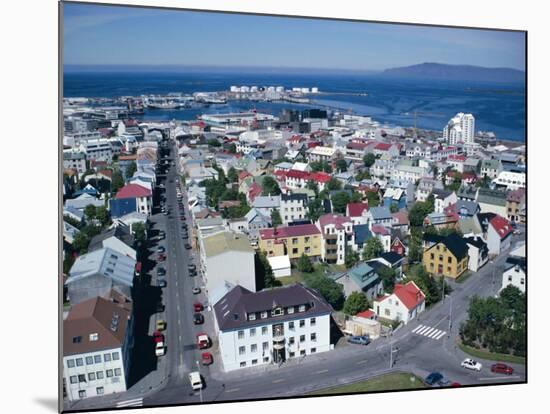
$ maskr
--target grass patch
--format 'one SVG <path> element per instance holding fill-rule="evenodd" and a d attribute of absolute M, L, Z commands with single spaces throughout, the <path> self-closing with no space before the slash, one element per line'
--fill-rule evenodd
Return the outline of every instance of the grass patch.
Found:
<path fill-rule="evenodd" d="M 300 272 L 295 272 L 293 270 L 291 276 L 280 277 L 276 279 L 282 283 L 282 285 L 287 285 L 295 283 L 304 283 L 303 276 Z"/>
<path fill-rule="evenodd" d="M 462 343 L 458 343 L 459 348 L 464 352 L 472 356 L 482 359 L 501 362 L 507 362 L 520 364 L 525 365 L 525 357 L 518 356 L 507 354 L 498 353 L 494 353 L 477 349 L 463 344 Z"/>
<path fill-rule="evenodd" d="M 422 389 L 426 387 L 422 380 L 418 377 L 412 374 L 404 373 L 391 373 L 367 380 L 313 392 L 307 395 L 333 395 L 346 393 L 384 391 L 397 390 Z"/>
<path fill-rule="evenodd" d="M 457 278 L 455 280 L 456 283 L 462 283 L 468 279 L 473 273 L 474 272 L 468 271 L 465 272 Z"/>

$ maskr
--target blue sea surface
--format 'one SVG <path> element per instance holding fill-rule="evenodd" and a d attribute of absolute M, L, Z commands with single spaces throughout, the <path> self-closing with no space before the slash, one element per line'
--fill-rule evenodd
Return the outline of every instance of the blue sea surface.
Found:
<path fill-rule="evenodd" d="M 152 120 L 192 120 L 202 113 L 211 113 L 247 110 L 252 108 L 277 115 L 283 108 L 300 109 L 326 105 L 370 117 L 383 124 L 411 127 L 414 123 L 414 112 L 417 111 L 417 128 L 442 130 L 448 120 L 458 112 L 472 113 L 476 120 L 476 130 L 493 131 L 499 139 L 525 141 L 526 130 L 525 89 L 524 84 L 480 83 L 459 81 L 398 80 L 372 75 L 336 74 L 303 74 L 212 72 L 183 73 L 135 72 L 64 72 L 64 97 L 113 97 L 126 95 L 163 94 L 173 92 L 190 93 L 228 90 L 231 85 L 302 87 L 318 87 L 323 94 L 315 96 L 311 105 L 301 105 L 284 102 L 262 102 L 232 101 L 225 105 L 212 105 L 207 108 L 196 108 L 173 110 L 147 110 L 142 118 Z M 367 96 L 353 95 L 366 92 Z"/>

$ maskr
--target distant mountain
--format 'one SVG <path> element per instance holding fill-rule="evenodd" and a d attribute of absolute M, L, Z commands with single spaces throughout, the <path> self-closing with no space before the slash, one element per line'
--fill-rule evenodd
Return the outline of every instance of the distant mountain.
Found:
<path fill-rule="evenodd" d="M 525 72 L 516 69 L 506 68 L 491 68 L 467 65 L 454 65 L 435 63 L 424 63 L 410 66 L 387 69 L 382 72 L 381 76 L 389 78 L 446 80 L 465 81 L 493 82 L 504 83 L 523 83 L 525 79 Z"/>

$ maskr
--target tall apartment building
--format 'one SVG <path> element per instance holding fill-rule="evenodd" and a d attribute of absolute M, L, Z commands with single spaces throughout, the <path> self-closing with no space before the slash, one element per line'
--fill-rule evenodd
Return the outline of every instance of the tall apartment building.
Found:
<path fill-rule="evenodd" d="M 475 124 L 475 117 L 471 114 L 457 113 L 454 117 L 450 119 L 448 123 L 443 130 L 443 137 L 445 141 L 452 145 L 459 143 L 472 144 L 474 143 Z"/>

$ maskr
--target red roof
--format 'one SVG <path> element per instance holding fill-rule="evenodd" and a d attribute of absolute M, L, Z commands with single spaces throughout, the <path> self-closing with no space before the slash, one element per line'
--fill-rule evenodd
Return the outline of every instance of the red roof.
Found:
<path fill-rule="evenodd" d="M 309 179 L 310 173 L 303 171 L 291 169 L 292 170 L 287 171 L 286 176 L 290 178 L 301 179 L 305 179 L 305 180 Z"/>
<path fill-rule="evenodd" d="M 361 217 L 363 212 L 368 210 L 368 203 L 349 203 L 347 206 L 347 214 L 351 217 Z"/>
<path fill-rule="evenodd" d="M 453 161 L 464 162 L 466 159 L 466 157 L 462 155 L 449 155 L 449 157 L 447 158 L 449 161 Z"/>
<path fill-rule="evenodd" d="M 346 148 L 351 149 L 361 150 L 365 149 L 368 145 L 367 143 L 361 142 L 352 142 L 348 144 L 347 144 Z"/>
<path fill-rule="evenodd" d="M 361 318 L 371 319 L 376 316 L 376 313 L 374 311 L 370 310 L 365 310 L 367 311 L 360 312 L 355 315 L 358 317 L 363 317 Z"/>
<path fill-rule="evenodd" d="M 515 202 L 519 202 L 518 203 L 522 201 L 525 195 L 525 189 L 521 188 L 511 191 L 507 194 L 507 201 Z"/>
<path fill-rule="evenodd" d="M 151 197 L 152 195 L 151 191 L 146 188 L 136 184 L 127 184 L 118 191 L 115 197 L 117 199 L 133 198 L 144 197 Z"/>
<path fill-rule="evenodd" d="M 400 225 L 408 225 L 409 223 L 408 213 L 406 211 L 402 210 L 399 211 L 395 213 L 392 213 L 392 217 L 397 220 L 397 224 Z"/>
<path fill-rule="evenodd" d="M 322 172 L 311 173 L 310 179 L 311 179 L 314 181 L 321 183 L 326 183 L 330 181 L 331 180 L 331 176 L 329 174 Z"/>
<path fill-rule="evenodd" d="M 497 215 L 491 219 L 489 223 L 491 224 L 500 237 L 502 239 L 509 235 L 513 230 L 508 220 L 498 215 Z"/>
<path fill-rule="evenodd" d="M 246 171 L 243 171 L 239 173 L 238 177 L 239 181 L 241 181 L 248 177 L 249 176 L 251 176 L 251 174 Z"/>
<path fill-rule="evenodd" d="M 373 225 L 372 224 L 371 231 L 374 234 L 389 235 L 390 233 L 390 231 L 385 227 L 381 225 L 377 224 Z"/>
<path fill-rule="evenodd" d="M 413 281 L 411 281 L 404 285 L 402 284 L 395 284 L 394 293 L 405 306 L 410 310 L 414 309 L 417 306 L 424 301 L 425 297 L 423 293 L 416 285 Z"/>
<path fill-rule="evenodd" d="M 384 151 L 390 150 L 388 149 L 393 145 L 389 143 L 378 143 L 373 147 L 376 149 Z"/>
<path fill-rule="evenodd" d="M 326 214 L 319 217 L 319 222 L 321 226 L 321 228 L 323 228 L 328 225 L 332 224 L 334 225 L 336 229 L 343 229 L 344 223 L 351 223 L 351 220 L 347 217 L 339 215 L 331 214 Z"/>
<path fill-rule="evenodd" d="M 305 224 L 301 225 L 274 228 L 262 229 L 259 231 L 261 240 L 271 239 L 302 236 L 320 234 L 319 229 L 315 225 L 311 224 Z"/>
<path fill-rule="evenodd" d="M 248 195 L 251 201 L 253 201 L 257 196 L 261 194 L 262 190 L 261 186 L 259 184 L 255 183 L 253 183 L 250 187 L 248 191 Z"/>

